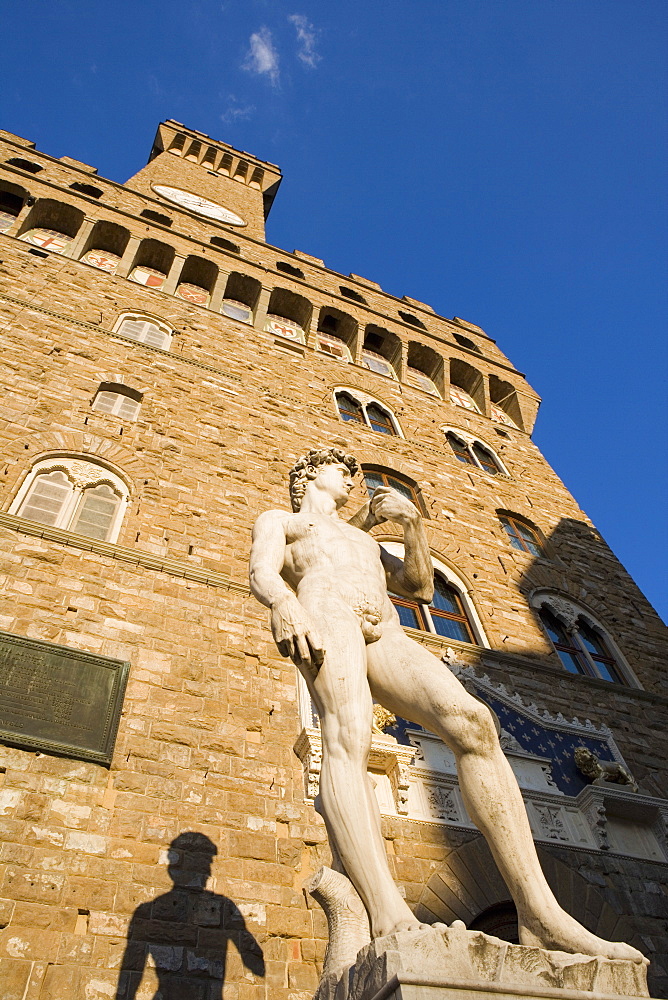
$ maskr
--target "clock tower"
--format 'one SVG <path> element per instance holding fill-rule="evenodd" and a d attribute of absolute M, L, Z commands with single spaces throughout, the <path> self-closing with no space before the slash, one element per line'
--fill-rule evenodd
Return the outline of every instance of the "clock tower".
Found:
<path fill-rule="evenodd" d="M 231 231 L 236 231 L 261 241 L 265 239 L 265 223 L 282 177 L 279 167 L 216 140 L 201 132 L 187 128 L 172 119 L 159 124 L 148 163 L 124 185 L 155 200 L 155 212 L 185 211 Z"/>

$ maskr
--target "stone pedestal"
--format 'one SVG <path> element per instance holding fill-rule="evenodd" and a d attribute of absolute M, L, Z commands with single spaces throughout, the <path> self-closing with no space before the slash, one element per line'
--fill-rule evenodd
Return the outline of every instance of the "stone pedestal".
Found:
<path fill-rule="evenodd" d="M 645 967 L 636 963 L 569 954 L 510 944 L 480 932 L 469 931 L 457 922 L 451 927 L 398 933 L 377 939 L 359 951 L 356 963 L 342 974 L 328 974 L 321 982 L 313 1000 L 518 1000 L 636 1000 L 648 997 Z"/>

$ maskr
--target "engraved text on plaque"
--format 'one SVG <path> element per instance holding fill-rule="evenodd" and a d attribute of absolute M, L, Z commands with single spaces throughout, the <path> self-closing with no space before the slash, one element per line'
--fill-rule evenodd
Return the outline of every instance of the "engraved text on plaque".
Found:
<path fill-rule="evenodd" d="M 0 631 L 0 740 L 27 748 L 44 750 L 101 763 L 111 762 L 129 667 L 127 662 L 41 641 L 29 639 Z"/>

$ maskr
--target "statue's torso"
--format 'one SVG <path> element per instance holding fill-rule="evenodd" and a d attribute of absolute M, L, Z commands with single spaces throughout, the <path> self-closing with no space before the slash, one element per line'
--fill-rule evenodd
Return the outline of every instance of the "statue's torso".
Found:
<path fill-rule="evenodd" d="M 312 512 L 287 515 L 285 523 L 286 551 L 282 576 L 297 592 L 301 599 L 325 597 L 329 594 L 338 596 L 352 607 L 357 607 L 364 601 L 375 607 L 383 618 L 392 615 L 392 606 L 387 597 L 385 574 L 380 557 L 380 547 L 372 536 L 340 519 Z"/>

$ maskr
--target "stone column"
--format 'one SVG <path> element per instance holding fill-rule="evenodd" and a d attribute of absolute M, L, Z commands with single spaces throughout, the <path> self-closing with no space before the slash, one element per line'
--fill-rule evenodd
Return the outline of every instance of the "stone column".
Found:
<path fill-rule="evenodd" d="M 272 289 L 263 286 L 261 290 L 255 310 L 254 323 L 254 327 L 259 330 L 263 330 L 267 315 L 270 297 Z"/>
<path fill-rule="evenodd" d="M 186 259 L 185 255 L 176 254 L 164 284 L 160 290 L 168 294 L 174 294 Z"/>
<path fill-rule="evenodd" d="M 491 403 L 489 383 L 489 375 L 486 374 L 481 376 L 482 378 L 482 394 L 483 396 L 481 409 L 485 416 L 490 417 L 491 413 Z"/>
<path fill-rule="evenodd" d="M 316 350 L 317 344 L 317 337 L 318 321 L 320 310 L 318 306 L 313 305 L 309 324 L 307 329 L 304 329 L 306 345 Z"/>
<path fill-rule="evenodd" d="M 77 234 L 72 243 L 64 255 L 78 260 L 97 220 L 86 216 Z"/>
<path fill-rule="evenodd" d="M 131 236 L 126 247 L 116 271 L 116 276 L 121 277 L 127 277 L 135 258 L 138 249 L 142 238 Z"/>
<path fill-rule="evenodd" d="M 10 229 L 7 231 L 5 235 L 14 237 L 18 236 L 31 210 L 34 206 L 34 200 L 32 204 L 28 204 L 28 200 L 26 200 Z"/>
<path fill-rule="evenodd" d="M 209 308 L 215 312 L 220 312 L 229 275 L 228 271 L 219 268 L 217 277 L 211 293 Z"/>
<path fill-rule="evenodd" d="M 357 364 L 361 364 L 361 356 L 365 334 L 365 325 L 364 318 L 357 315 L 353 316 L 356 321 L 357 326 L 352 352 L 351 350 L 353 363 Z"/>
<path fill-rule="evenodd" d="M 402 341 L 396 375 L 400 381 L 405 381 L 407 375 L 408 361 L 407 363 L 408 353 L 408 346 L 406 342 Z"/>

